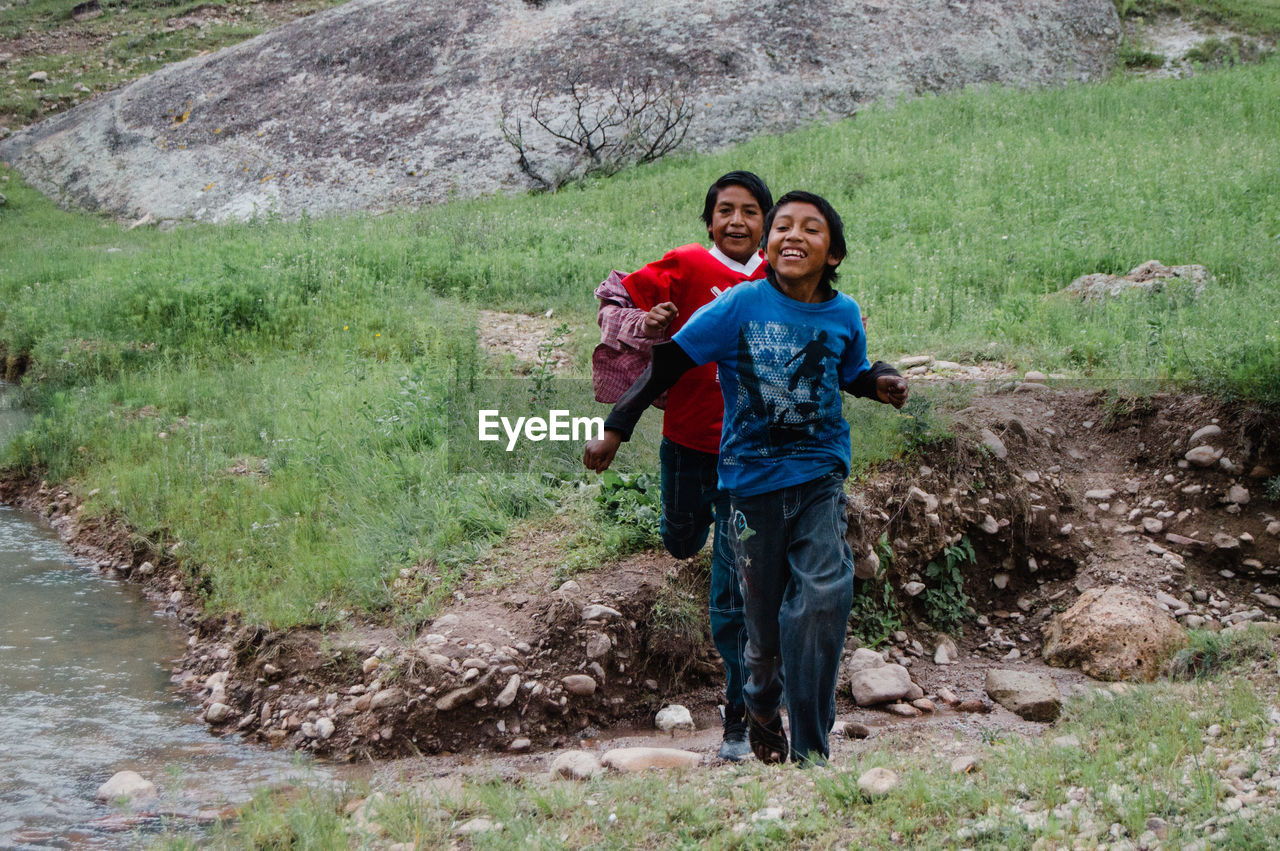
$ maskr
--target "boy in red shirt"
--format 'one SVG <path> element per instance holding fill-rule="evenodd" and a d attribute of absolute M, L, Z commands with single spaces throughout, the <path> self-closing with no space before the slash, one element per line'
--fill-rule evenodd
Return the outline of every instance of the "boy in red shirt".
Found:
<path fill-rule="evenodd" d="M 687 372 L 668 392 L 660 453 L 663 510 L 661 528 L 664 545 L 675 558 L 690 558 L 701 549 L 714 522 L 709 614 L 713 639 L 725 665 L 727 680 L 723 741 L 719 757 L 737 762 L 750 754 L 742 689 L 747 679 L 742 656 L 747 642 L 742 600 L 730 540 L 728 494 L 718 488 L 717 465 L 724 406 L 713 362 Z M 768 187 L 756 174 L 736 170 L 719 178 L 707 191 L 702 217 L 713 245 L 710 249 L 698 244 L 684 245 L 620 280 L 612 277 L 595 292 L 601 303 L 599 317 L 604 345 L 623 354 L 629 349 L 641 352 L 669 339 L 700 308 L 736 284 L 765 277 L 766 264 L 759 248 L 763 235 L 764 215 L 774 204 Z M 618 395 L 629 387 L 635 375 L 619 380 Z M 618 433 L 605 431 L 605 441 L 618 438 Z M 595 368 L 607 368 L 608 356 Z"/>

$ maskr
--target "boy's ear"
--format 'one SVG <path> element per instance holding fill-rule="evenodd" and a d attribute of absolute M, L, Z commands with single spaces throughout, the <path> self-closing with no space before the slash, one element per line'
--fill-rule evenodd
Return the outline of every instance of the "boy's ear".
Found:
<path fill-rule="evenodd" d="M 829 253 L 826 260 L 826 263 L 833 268 L 837 267 L 845 259 L 844 255 L 835 255 Z"/>

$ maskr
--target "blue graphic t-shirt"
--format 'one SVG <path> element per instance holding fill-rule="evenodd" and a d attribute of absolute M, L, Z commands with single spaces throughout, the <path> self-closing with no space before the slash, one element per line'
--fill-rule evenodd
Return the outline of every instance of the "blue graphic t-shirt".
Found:
<path fill-rule="evenodd" d="M 844 293 L 822 303 L 805 303 L 788 298 L 766 280 L 741 283 L 695 313 L 673 339 L 696 363 L 717 362 L 725 408 L 718 469 L 721 488 L 746 497 L 809 481 L 837 469 L 847 475 L 851 458 L 849 427 L 842 415 L 841 386 L 846 386 L 870 366 L 866 354 L 866 340 L 857 303 Z"/>

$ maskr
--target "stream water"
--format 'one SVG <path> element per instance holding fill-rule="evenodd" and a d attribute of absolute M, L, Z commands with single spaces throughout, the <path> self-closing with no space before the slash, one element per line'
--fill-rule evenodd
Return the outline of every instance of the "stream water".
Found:
<path fill-rule="evenodd" d="M 184 649 L 183 633 L 172 620 L 160 615 L 134 585 L 102 577 L 72 558 L 56 534 L 36 517 L 0 505 L 0 848 L 136 848 L 142 833 L 161 829 L 196 830 L 226 806 L 247 801 L 256 788 L 282 784 L 325 769 L 300 763 L 292 756 L 210 736 L 170 681 L 170 664 Z M 120 770 L 134 770 L 158 786 L 160 797 L 128 809 L 94 800 L 97 787 Z M 0 384 L 0 445 L 21 429 L 23 414 L 7 406 L 4 386 Z"/>

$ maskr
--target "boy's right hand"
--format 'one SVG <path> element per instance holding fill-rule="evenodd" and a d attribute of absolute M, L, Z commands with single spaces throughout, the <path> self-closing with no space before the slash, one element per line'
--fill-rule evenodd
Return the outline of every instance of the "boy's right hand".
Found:
<path fill-rule="evenodd" d="M 583 462 L 587 468 L 599 473 L 608 469 L 622 441 L 622 437 L 619 432 L 605 430 L 601 439 L 588 441 L 584 449 Z"/>
<path fill-rule="evenodd" d="M 646 313 L 644 320 L 644 331 L 647 336 L 654 337 L 663 336 L 667 328 L 678 315 L 678 309 L 674 303 L 668 301 L 656 305 Z"/>

